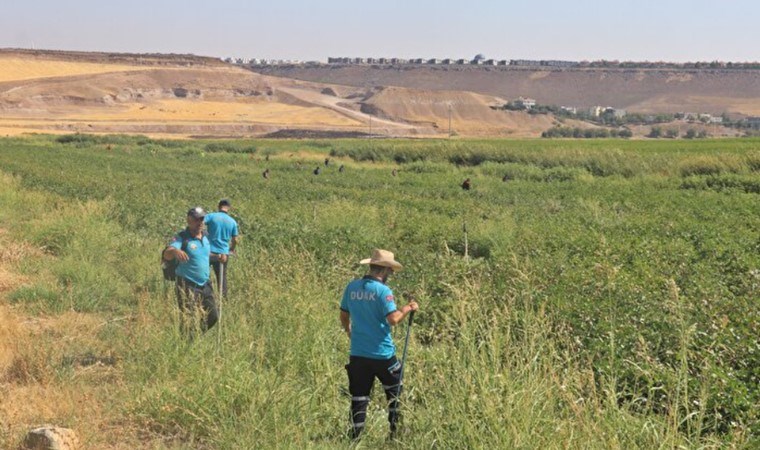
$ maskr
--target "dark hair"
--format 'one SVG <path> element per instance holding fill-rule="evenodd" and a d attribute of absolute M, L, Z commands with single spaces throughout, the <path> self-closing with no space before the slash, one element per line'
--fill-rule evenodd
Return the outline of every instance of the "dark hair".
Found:
<path fill-rule="evenodd" d="M 385 269 L 387 269 L 394 270 L 390 267 L 373 264 L 370 264 L 369 267 L 370 271 L 373 272 L 379 272 Z"/>

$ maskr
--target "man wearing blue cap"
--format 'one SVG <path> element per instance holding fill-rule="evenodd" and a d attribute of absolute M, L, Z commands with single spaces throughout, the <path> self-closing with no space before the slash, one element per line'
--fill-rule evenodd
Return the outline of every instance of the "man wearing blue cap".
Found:
<path fill-rule="evenodd" d="M 188 328 L 185 315 L 200 312 L 202 316 L 201 328 L 204 332 L 214 326 L 218 320 L 219 315 L 210 278 L 209 258 L 211 251 L 211 245 L 203 229 L 205 211 L 200 207 L 194 207 L 187 212 L 187 227 L 174 236 L 163 252 L 163 259 L 167 261 L 177 261 L 175 290 L 179 307 L 182 313 L 182 328 Z"/>
<path fill-rule="evenodd" d="M 221 293 L 226 299 L 228 285 L 227 278 L 229 255 L 234 253 L 236 247 L 239 241 L 239 236 L 238 223 L 228 214 L 231 207 L 229 199 L 221 199 L 218 205 L 218 211 L 205 216 L 205 223 L 208 231 L 208 235 L 211 246 L 211 265 L 214 270 L 218 286 L 221 286 Z"/>

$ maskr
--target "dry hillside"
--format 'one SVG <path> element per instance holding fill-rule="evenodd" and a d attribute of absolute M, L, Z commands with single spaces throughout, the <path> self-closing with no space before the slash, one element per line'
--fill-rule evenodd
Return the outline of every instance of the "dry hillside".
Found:
<path fill-rule="evenodd" d="M 498 67 L 418 66 L 392 67 L 370 66 L 293 66 L 262 68 L 258 73 L 212 59 L 188 55 L 141 55 L 9 50 L 0 50 L 0 135 L 28 132 L 61 132 L 141 133 L 156 136 L 225 136 L 229 137 L 278 135 L 299 136 L 377 134 L 387 136 L 447 136 L 450 130 L 456 136 L 507 136 L 534 137 L 558 123 L 552 116 L 503 111 L 492 108 L 521 95 L 536 98 L 539 103 L 575 106 L 605 105 L 641 112 L 703 112 L 760 115 L 760 71 L 575 69 L 542 71 Z M 587 127 L 591 125 L 569 121 L 565 125 Z"/>
<path fill-rule="evenodd" d="M 396 88 L 364 89 L 267 76 L 207 59 L 178 55 L 120 55 L 61 52 L 37 52 L 0 50 L 0 133 L 11 134 L 34 131 L 131 133 L 184 136 L 260 136 L 276 132 L 343 133 L 355 135 L 369 132 L 390 136 L 438 136 L 448 134 L 448 105 L 452 104 L 451 129 L 458 135 L 536 135 L 553 124 L 550 117 L 535 118 L 524 114 L 495 111 L 490 107 L 505 101 L 493 96 L 456 91 L 446 92 Z"/>
<path fill-rule="evenodd" d="M 427 125 L 447 134 L 450 120 L 452 133 L 470 135 L 495 135 L 534 136 L 557 123 L 551 115 L 530 115 L 520 112 L 494 110 L 491 106 L 503 105 L 507 100 L 475 93 L 460 91 L 427 91 L 395 87 L 379 88 L 363 102 L 364 109 L 379 117 L 389 117 L 405 121 L 412 124 Z"/>
<path fill-rule="evenodd" d="M 448 134 L 450 116 L 452 133 L 461 136 L 503 135 L 520 136 L 536 136 L 555 123 L 551 116 L 532 116 L 517 112 L 496 111 L 491 107 L 506 102 L 503 97 L 465 91 L 418 88 L 348 86 L 290 79 L 259 74 L 210 59 L 183 55 L 144 55 L 0 50 L 0 134 L 11 134 L 37 131 L 67 132 L 140 133 L 159 136 L 261 136 L 284 131 L 292 135 L 322 133 L 357 135 L 369 133 L 391 136 L 439 136 Z"/>
<path fill-rule="evenodd" d="M 717 114 L 725 112 L 741 115 L 760 115 L 760 70 L 701 69 L 697 70 L 655 69 L 607 69 L 597 68 L 550 70 L 511 67 L 413 66 L 334 65 L 330 66 L 272 66 L 251 68 L 259 73 L 295 79 L 366 88 L 377 86 L 396 86 L 428 91 L 468 91 L 510 99 L 525 96 L 535 98 L 539 103 L 580 107 L 608 106 L 646 113 L 703 112 Z"/>

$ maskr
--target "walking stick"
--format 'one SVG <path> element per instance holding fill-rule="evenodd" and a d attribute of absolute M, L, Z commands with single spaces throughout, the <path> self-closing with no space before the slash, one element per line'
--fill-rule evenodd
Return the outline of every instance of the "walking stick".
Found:
<path fill-rule="evenodd" d="M 413 323 L 413 319 L 415 311 L 413 310 L 410 314 L 409 319 L 403 352 L 402 359 L 401 367 L 399 377 L 399 381 L 398 385 L 399 389 L 395 399 L 397 403 L 397 407 L 399 407 L 401 394 L 403 391 L 403 377 L 405 370 L 407 359 L 407 353 L 408 347 L 411 328 Z M 391 427 L 391 439 L 395 434 L 395 428 L 392 422 Z"/>
<path fill-rule="evenodd" d="M 414 314 L 416 313 L 413 309 L 410 314 L 407 329 L 404 348 L 403 352 L 401 369 L 399 377 L 399 386 L 401 387 L 403 384 L 403 377 L 405 369 L 407 358 L 407 352 L 409 341 L 411 328 L 412 328 Z"/>
<path fill-rule="evenodd" d="M 225 283 L 224 273 L 226 264 L 220 261 L 219 263 L 220 271 L 218 291 L 219 300 L 218 311 L 218 331 L 217 335 L 218 339 L 218 346 L 221 350 L 222 336 L 222 307 L 223 301 L 224 291 L 223 287 Z"/>

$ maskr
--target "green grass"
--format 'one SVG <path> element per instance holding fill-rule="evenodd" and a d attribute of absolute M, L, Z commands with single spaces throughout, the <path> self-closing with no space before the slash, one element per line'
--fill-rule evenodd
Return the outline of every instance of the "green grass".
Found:
<path fill-rule="evenodd" d="M 348 343 L 338 324 L 338 301 L 345 283 L 362 272 L 356 263 L 374 247 L 390 248 L 408 268 L 389 283 L 399 293 L 415 292 L 422 305 L 413 333 L 407 377 L 404 432 L 398 443 L 385 442 L 387 426 L 378 389 L 373 393 L 368 430 L 360 448 L 715 448 L 759 445 L 760 429 L 760 249 L 758 140 L 650 141 L 398 141 L 394 140 L 167 142 L 125 136 L 60 138 L 40 137 L 0 140 L 0 166 L 7 175 L 0 186 L 0 225 L 51 255 L 45 262 L 28 262 L 19 268 L 39 280 L 10 294 L 10 300 L 36 312 L 88 311 L 129 320 L 115 323 L 105 339 L 116 349 L 131 397 L 121 408 L 130 422 L 189 447 L 232 448 L 350 448 L 345 438 L 348 400 L 343 393 Z M 239 256 L 231 265 L 232 298 L 224 305 L 220 347 L 217 329 L 190 345 L 179 335 L 174 301 L 159 276 L 158 253 L 168 237 L 182 226 L 186 208 L 199 204 L 211 209 L 222 196 L 232 199 L 244 238 Z M 317 177 L 310 171 L 328 155 L 338 158 Z M 465 193 L 458 184 L 469 176 L 474 190 Z M 260 175 L 266 166 L 273 172 L 268 181 Z M 295 159 L 315 156 L 298 167 Z M 49 366 L 64 365 L 63 355 Z"/>

